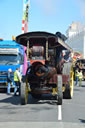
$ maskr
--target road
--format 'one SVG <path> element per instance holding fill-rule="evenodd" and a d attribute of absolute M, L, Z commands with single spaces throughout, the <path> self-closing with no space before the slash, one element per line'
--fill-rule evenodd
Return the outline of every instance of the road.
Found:
<path fill-rule="evenodd" d="M 29 126 L 29 128 L 33 127 L 38 128 L 39 125 L 39 128 L 44 128 L 46 127 L 53 128 L 57 127 L 62 128 L 66 127 L 65 128 L 85 128 L 85 86 L 84 84 L 85 82 L 83 82 L 83 86 L 81 87 L 75 87 L 74 85 L 74 95 L 73 99 L 69 100 L 64 99 L 63 101 L 62 110 L 62 119 L 60 122 L 58 119 L 59 114 L 58 111 L 57 101 L 52 97 L 50 95 L 49 97 L 45 95 L 46 96 L 41 96 L 43 97 L 39 100 L 32 98 L 29 94 L 28 99 L 29 97 L 28 104 L 24 106 L 21 106 L 20 103 L 20 97 L 18 96 L 13 96 L 13 93 L 9 95 L 8 95 L 4 93 L 0 93 L 0 128 L 4 128 L 5 126 L 5 125 L 9 127 L 10 128 L 15 127 L 15 126 L 19 128 L 19 127 L 21 128 L 25 126 Z"/>

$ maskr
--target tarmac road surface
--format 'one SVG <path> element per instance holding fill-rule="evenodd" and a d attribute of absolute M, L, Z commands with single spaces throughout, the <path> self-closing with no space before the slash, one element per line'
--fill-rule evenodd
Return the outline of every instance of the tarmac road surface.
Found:
<path fill-rule="evenodd" d="M 13 93 L 9 95 L 8 95 L 4 93 L 0 93 L 0 128 L 17 128 L 15 127 L 22 128 L 27 128 L 25 127 L 34 128 L 55 128 L 85 128 L 85 86 L 85 82 L 83 82 L 82 87 L 75 87 L 74 85 L 74 95 L 73 99 L 69 100 L 64 99 L 63 101 L 63 105 L 61 107 L 62 120 L 58 121 L 59 112 L 57 104 L 57 100 L 54 98 L 50 96 L 45 96 L 47 95 L 41 96 L 43 97 L 39 100 L 32 98 L 33 97 L 29 95 L 28 98 L 29 98 L 28 103 L 27 105 L 23 106 L 20 105 L 20 97 L 18 96 L 13 96 Z"/>

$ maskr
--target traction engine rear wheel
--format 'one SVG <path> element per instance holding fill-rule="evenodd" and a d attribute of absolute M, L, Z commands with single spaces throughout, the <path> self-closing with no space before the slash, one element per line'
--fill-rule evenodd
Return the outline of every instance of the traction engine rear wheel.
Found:
<path fill-rule="evenodd" d="M 68 75 L 69 75 L 69 78 L 68 83 L 69 84 L 65 85 L 65 92 L 63 93 L 63 97 L 67 99 L 71 99 L 73 96 L 73 87 L 74 83 L 73 72 L 73 67 L 71 63 L 65 63 L 64 66 L 63 70 L 63 74 Z"/>

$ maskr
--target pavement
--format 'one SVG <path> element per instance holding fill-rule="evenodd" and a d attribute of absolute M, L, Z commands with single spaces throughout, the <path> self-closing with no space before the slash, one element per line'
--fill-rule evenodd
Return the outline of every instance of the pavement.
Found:
<path fill-rule="evenodd" d="M 13 96 L 13 93 L 12 93 L 9 95 L 8 95 L 5 93 L 0 93 L 0 128 L 17 128 L 15 127 L 22 128 L 39 128 L 56 128 L 85 128 L 85 91 L 85 82 L 81 83 L 83 84 L 82 87 L 78 87 L 74 86 L 74 94 L 73 99 L 68 100 L 66 99 L 63 100 L 63 105 L 61 106 L 62 114 L 62 120 L 58 120 L 58 114 L 59 112 L 57 104 L 57 100 L 52 97 L 46 96 L 44 96 L 39 100 L 32 98 L 33 97 L 29 95 L 28 98 L 28 104 L 26 105 L 20 105 L 20 97 L 18 96 Z"/>
<path fill-rule="evenodd" d="M 85 128 L 85 124 L 71 123 L 56 122 L 0 122 L 0 128 Z"/>

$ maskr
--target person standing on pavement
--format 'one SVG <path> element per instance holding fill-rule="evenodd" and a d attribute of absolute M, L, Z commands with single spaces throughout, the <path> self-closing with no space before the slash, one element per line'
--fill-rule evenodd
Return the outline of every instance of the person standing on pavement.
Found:
<path fill-rule="evenodd" d="M 82 70 L 80 70 L 79 75 L 79 87 L 81 87 L 83 77 Z"/>
<path fill-rule="evenodd" d="M 7 80 L 8 84 L 7 89 L 7 94 L 10 94 L 11 85 L 12 81 L 12 70 L 10 69 L 8 69 Z"/>
<path fill-rule="evenodd" d="M 78 86 L 79 76 L 79 72 L 77 68 L 75 74 L 76 81 L 75 85 Z"/>
<path fill-rule="evenodd" d="M 21 69 L 17 68 L 16 67 L 16 71 L 14 73 L 14 80 L 15 84 L 14 93 L 15 97 L 17 94 L 16 94 L 18 90 L 19 94 L 20 96 L 20 91 L 21 79 L 21 75 L 19 71 Z"/>

